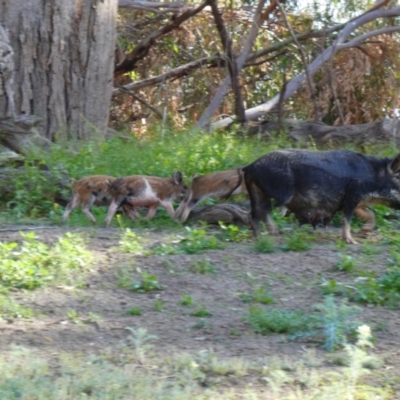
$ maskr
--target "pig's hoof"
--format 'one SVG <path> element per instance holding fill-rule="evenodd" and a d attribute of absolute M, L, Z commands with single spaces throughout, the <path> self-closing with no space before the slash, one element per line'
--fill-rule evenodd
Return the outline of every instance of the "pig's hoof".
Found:
<path fill-rule="evenodd" d="M 344 239 L 347 244 L 351 244 L 358 245 L 359 243 L 352 238 L 351 237 L 349 238 L 344 238 Z"/>

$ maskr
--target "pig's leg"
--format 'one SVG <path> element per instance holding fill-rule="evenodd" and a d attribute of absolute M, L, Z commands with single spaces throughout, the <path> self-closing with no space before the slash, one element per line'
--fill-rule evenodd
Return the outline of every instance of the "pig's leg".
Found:
<path fill-rule="evenodd" d="M 356 208 L 354 212 L 357 217 L 362 220 L 366 222 L 361 229 L 362 229 L 363 232 L 370 232 L 374 229 L 375 225 L 375 217 L 374 213 L 370 210 L 366 208 L 366 205 L 361 205 Z"/>
<path fill-rule="evenodd" d="M 108 227 L 112 219 L 116 212 L 119 207 L 119 204 L 114 200 L 113 200 L 110 205 L 108 209 L 107 215 L 105 221 L 105 226 Z"/>
<path fill-rule="evenodd" d="M 344 215 L 343 224 L 343 239 L 346 243 L 351 244 L 359 244 L 353 238 L 351 234 L 351 226 L 350 224 L 354 208 L 352 209 L 348 208 L 344 210 L 343 211 Z"/>
<path fill-rule="evenodd" d="M 88 217 L 88 219 L 94 223 L 96 223 L 96 219 L 95 218 L 90 211 L 91 206 L 92 206 L 96 199 L 96 196 L 92 194 L 88 201 L 83 205 L 82 206 L 82 210 L 84 214 Z"/>
<path fill-rule="evenodd" d="M 62 220 L 64 222 L 66 221 L 73 209 L 77 207 L 80 203 L 80 200 L 78 196 L 76 195 L 74 195 L 72 201 L 69 203 L 68 204 L 63 215 Z"/>
<path fill-rule="evenodd" d="M 260 221 L 265 221 L 267 225 L 267 228 L 270 234 L 276 234 L 277 232 L 276 226 L 271 216 L 272 206 L 271 199 L 267 197 L 264 193 L 253 184 L 248 187 L 249 190 L 251 206 L 251 219 L 250 221 L 254 236 L 258 236 L 260 231 L 259 225 Z"/>
<path fill-rule="evenodd" d="M 190 198 L 189 198 L 184 211 L 182 215 L 182 222 L 185 222 L 187 219 L 191 211 L 199 201 L 200 201 L 205 197 L 195 198 L 193 200 L 193 193 Z"/>

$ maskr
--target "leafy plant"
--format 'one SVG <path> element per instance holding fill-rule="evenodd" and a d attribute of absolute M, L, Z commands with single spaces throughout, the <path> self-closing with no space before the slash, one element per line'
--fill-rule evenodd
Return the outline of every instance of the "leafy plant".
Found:
<path fill-rule="evenodd" d="M 268 304 L 272 304 L 274 301 L 272 297 L 268 292 L 268 288 L 264 285 L 257 288 L 252 291 L 253 292 L 248 293 L 244 293 L 239 296 L 242 301 L 246 303 L 253 303 Z"/>
<path fill-rule="evenodd" d="M 0 295 L 0 317 L 5 318 L 29 318 L 34 316 L 33 311 L 29 308 L 21 305 L 16 302 L 7 295 Z"/>
<path fill-rule="evenodd" d="M 182 294 L 180 302 L 180 304 L 184 306 L 189 307 L 193 305 L 193 299 L 190 295 L 186 294 Z"/>
<path fill-rule="evenodd" d="M 208 260 L 201 260 L 196 262 L 195 262 L 190 265 L 189 269 L 193 272 L 201 274 L 212 274 L 216 273 L 216 269 L 214 265 Z"/>
<path fill-rule="evenodd" d="M 356 269 L 357 265 L 357 263 L 352 256 L 346 255 L 340 255 L 337 263 L 337 267 L 340 271 L 347 272 L 352 272 Z"/>
<path fill-rule="evenodd" d="M 135 282 L 130 286 L 130 290 L 135 291 L 133 292 L 143 293 L 151 291 L 160 290 L 164 288 L 159 284 L 158 280 L 158 276 L 149 274 L 147 272 L 143 272 L 139 275 L 141 275 L 141 280 Z"/>
<path fill-rule="evenodd" d="M 353 306 L 348 306 L 345 298 L 343 299 L 339 305 L 336 304 L 333 296 L 326 296 L 324 304 L 317 304 L 315 307 L 319 313 L 319 315 L 316 321 L 317 328 L 321 327 L 323 331 L 324 343 L 323 347 L 330 353 L 347 342 L 347 336 L 355 332 L 357 327 L 357 326 L 361 324 L 354 320 L 354 316 L 360 312 L 360 308 Z"/>
<path fill-rule="evenodd" d="M 222 240 L 230 242 L 241 242 L 248 239 L 250 235 L 249 232 L 248 228 L 241 228 L 236 225 L 231 224 L 225 225 L 224 223 L 220 222 L 219 221 L 219 225 L 222 230 L 222 234 L 221 236 Z"/>
<path fill-rule="evenodd" d="M 34 232 L 25 233 L 19 232 L 23 242 L 20 246 L 17 242 L 5 243 L 0 243 L 0 283 L 5 287 L 32 289 L 54 282 L 62 282 L 73 280 L 76 284 L 76 271 L 80 269 L 82 273 L 89 266 L 92 260 L 92 254 L 86 250 L 83 238 L 76 234 L 66 233 L 64 237 L 60 237 L 54 245 L 50 246 L 37 240 Z"/>
<path fill-rule="evenodd" d="M 147 352 L 152 348 L 152 344 L 148 343 L 159 338 L 155 335 L 149 334 L 146 328 L 140 328 L 136 329 L 129 327 L 124 328 L 132 334 L 128 336 L 128 340 L 134 345 L 138 359 L 142 362 L 144 361 L 146 352 Z"/>
<path fill-rule="evenodd" d="M 198 229 L 186 227 L 187 231 L 187 237 L 182 239 L 179 245 L 179 249 L 188 254 L 194 254 L 206 250 L 219 249 L 223 249 L 225 246 L 225 244 L 217 239 L 215 236 L 207 236 L 206 229 Z"/>
<path fill-rule="evenodd" d="M 294 334 L 299 331 L 305 331 L 309 329 L 311 321 L 310 317 L 300 311 L 292 311 L 272 309 L 263 309 L 253 306 L 249 306 L 249 314 L 244 317 L 251 325 L 255 332 L 265 335 L 273 332 L 278 333 Z"/>
<path fill-rule="evenodd" d="M 153 304 L 153 309 L 158 312 L 161 312 L 163 310 L 165 303 L 165 301 L 157 299 Z"/>
<path fill-rule="evenodd" d="M 152 254 L 164 255 L 183 254 L 193 254 L 205 251 L 206 250 L 219 249 L 223 249 L 227 245 L 214 236 L 208 235 L 205 229 L 200 229 L 185 227 L 186 231 L 186 235 L 180 239 L 180 240 L 176 245 L 168 244 L 162 244 L 156 247 L 152 250 Z"/>
<path fill-rule="evenodd" d="M 328 351 L 332 351 L 347 342 L 347 336 L 355 331 L 358 325 L 354 317 L 360 310 L 356 307 L 347 305 L 345 298 L 338 306 L 335 302 L 333 296 L 327 296 L 324 303 L 315 306 L 317 313 L 310 314 L 306 314 L 300 311 L 294 310 L 289 311 L 285 310 L 263 309 L 252 306 L 249 309 L 249 314 L 245 317 L 252 327 L 254 331 L 265 335 L 272 332 L 289 334 L 291 339 L 307 338 L 312 337 L 322 338 L 323 342 L 323 347 Z"/>
<path fill-rule="evenodd" d="M 264 236 L 257 237 L 254 242 L 254 247 L 257 252 L 262 253 L 271 253 L 275 251 L 274 242 L 271 236 L 267 235 L 262 235 Z"/>
<path fill-rule="evenodd" d="M 142 309 L 139 307 L 133 307 L 129 309 L 128 309 L 126 313 L 129 315 L 134 316 L 138 316 L 142 315 Z"/>
<path fill-rule="evenodd" d="M 202 306 L 199 306 L 194 312 L 190 313 L 190 316 L 197 317 L 202 317 L 200 318 L 208 317 L 212 316 L 212 313 Z"/>
<path fill-rule="evenodd" d="M 141 244 L 138 236 L 128 228 L 121 234 L 121 236 L 119 242 L 119 246 L 123 252 L 127 253 L 136 254 L 142 254 L 143 252 L 143 247 Z"/>
<path fill-rule="evenodd" d="M 282 246 L 283 251 L 291 251 L 300 252 L 308 250 L 310 246 L 308 242 L 310 238 L 308 234 L 300 230 L 295 229 L 291 234 L 286 236 L 285 238 L 285 242 Z"/>

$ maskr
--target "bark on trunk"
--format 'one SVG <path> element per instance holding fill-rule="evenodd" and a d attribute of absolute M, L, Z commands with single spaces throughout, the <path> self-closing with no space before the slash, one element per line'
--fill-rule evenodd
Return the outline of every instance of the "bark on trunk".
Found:
<path fill-rule="evenodd" d="M 7 30 L 14 53 L 14 85 L 16 114 L 36 115 L 43 119 L 37 127 L 41 135 L 52 141 L 57 136 L 69 139 L 84 139 L 105 134 L 107 127 L 112 85 L 114 62 L 115 27 L 117 0 L 52 0 L 1 0 L 0 5 L 0 22 Z M 0 95 L 0 117 L 10 115 L 9 105 L 5 97 Z"/>

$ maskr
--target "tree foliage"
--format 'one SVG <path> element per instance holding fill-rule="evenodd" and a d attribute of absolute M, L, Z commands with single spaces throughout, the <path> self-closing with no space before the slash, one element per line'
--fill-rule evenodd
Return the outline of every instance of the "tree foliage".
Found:
<path fill-rule="evenodd" d="M 188 122 L 195 123 L 200 120 L 199 126 L 204 127 L 210 118 L 235 114 L 238 98 L 231 89 L 216 108 L 211 108 L 211 115 L 202 115 L 209 107 L 224 80 L 229 80 L 233 72 L 228 70 L 230 59 L 220 36 L 221 28 L 216 25 L 211 5 L 217 4 L 226 33 L 232 41 L 232 57 L 237 60 L 239 75 L 238 83 L 244 106 L 248 111 L 256 109 L 255 113 L 246 113 L 249 119 L 263 117 L 268 113 L 268 118 L 291 117 L 316 120 L 334 125 L 364 123 L 395 115 L 398 106 L 399 52 L 398 38 L 400 9 L 387 0 L 377 4 L 365 1 L 310 2 L 306 9 L 295 1 L 280 2 L 276 0 L 253 2 L 226 1 L 217 3 L 207 0 L 203 3 L 192 1 L 171 8 L 178 3 L 164 3 L 166 8 L 120 8 L 118 28 L 118 45 L 112 120 L 116 128 L 128 124 L 138 132 L 156 119 L 169 119 L 178 127 Z M 240 56 L 246 54 L 244 48 L 249 42 L 249 33 L 257 24 L 257 32 L 254 43 L 250 41 L 251 51 L 246 55 L 243 69 L 239 65 Z M 307 79 L 300 76 L 308 70 Z"/>

